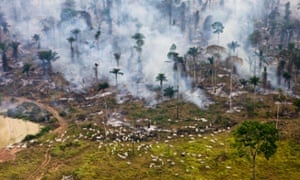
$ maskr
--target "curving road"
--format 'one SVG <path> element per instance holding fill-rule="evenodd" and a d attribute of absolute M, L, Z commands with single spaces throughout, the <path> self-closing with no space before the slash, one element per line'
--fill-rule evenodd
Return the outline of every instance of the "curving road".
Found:
<path fill-rule="evenodd" d="M 51 113 L 57 120 L 60 126 L 53 131 L 58 135 L 61 135 L 67 128 L 67 123 L 65 119 L 60 116 L 57 110 L 50 106 L 37 101 L 33 100 L 23 97 L 5 97 L 4 99 L 8 101 L 12 98 L 16 99 L 20 104 L 24 102 L 32 103 L 38 106 L 42 109 L 44 109 Z M 39 167 L 36 168 L 26 179 L 30 180 L 33 179 L 41 179 L 43 175 L 43 171 L 50 162 L 51 161 L 50 148 L 48 148 L 45 153 L 44 160 Z M 20 150 L 15 148 L 11 150 L 8 152 L 3 148 L 0 152 L 0 162 L 15 159 L 15 154 Z"/>

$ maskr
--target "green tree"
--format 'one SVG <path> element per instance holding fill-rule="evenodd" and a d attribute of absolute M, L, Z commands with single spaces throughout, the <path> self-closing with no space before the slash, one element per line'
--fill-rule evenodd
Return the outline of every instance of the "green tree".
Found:
<path fill-rule="evenodd" d="M 159 73 L 156 77 L 156 81 L 159 81 L 160 83 L 160 89 L 163 89 L 163 82 L 166 81 L 167 81 L 167 79 L 164 73 Z"/>
<path fill-rule="evenodd" d="M 113 70 L 109 72 L 115 75 L 115 78 L 116 86 L 118 86 L 118 75 L 122 75 L 125 73 L 121 72 L 122 71 L 118 68 L 113 68 Z"/>
<path fill-rule="evenodd" d="M 174 97 L 174 96 L 177 91 L 175 90 L 174 89 L 172 86 L 170 86 L 164 89 L 164 96 L 166 96 L 170 98 L 170 99 Z"/>
<path fill-rule="evenodd" d="M 255 76 L 252 76 L 251 78 L 250 76 L 249 83 L 253 85 L 254 91 L 254 95 L 256 92 L 256 86 L 258 85 L 260 81 L 259 77 Z"/>
<path fill-rule="evenodd" d="M 246 155 L 251 157 L 252 163 L 252 178 L 255 180 L 256 178 L 256 159 L 257 155 L 262 154 L 263 154 L 266 159 L 268 160 L 271 156 L 275 154 L 277 149 L 276 141 L 278 141 L 279 137 L 279 133 L 277 129 L 275 128 L 273 124 L 263 124 L 259 122 L 255 121 L 244 121 L 233 133 L 234 139 L 235 141 L 235 145 L 241 157 Z"/>
<path fill-rule="evenodd" d="M 218 34 L 218 45 L 219 43 L 219 39 L 220 33 L 224 33 L 223 32 L 224 27 L 222 23 L 217 21 L 218 22 L 215 22 L 211 25 L 214 31 L 212 32 Z"/>
<path fill-rule="evenodd" d="M 227 44 L 227 45 L 230 50 L 231 48 L 232 54 L 232 55 L 236 55 L 236 50 L 239 46 L 240 48 L 240 43 L 239 45 L 237 41 L 233 41 Z"/>
<path fill-rule="evenodd" d="M 103 91 L 108 88 L 109 88 L 109 83 L 107 82 L 101 82 L 103 83 L 99 83 L 98 86 L 98 91 Z"/>
<path fill-rule="evenodd" d="M 73 62 L 74 54 L 74 50 L 73 43 L 77 40 L 73 37 L 69 37 L 68 39 L 67 37 L 67 40 L 70 44 L 71 58 Z"/>
<path fill-rule="evenodd" d="M 133 38 L 136 42 L 136 45 L 134 47 L 136 50 L 138 55 L 137 60 L 137 67 L 138 71 L 136 85 L 137 83 L 137 93 L 139 93 L 139 83 L 142 81 L 143 77 L 143 69 L 141 57 L 142 49 L 143 44 L 144 46 L 144 42 L 145 36 L 141 33 L 138 32 L 136 33 L 132 36 L 132 40 Z M 137 26 L 139 26 L 138 24 Z"/>
<path fill-rule="evenodd" d="M 40 37 L 39 34 L 34 34 L 32 38 L 33 40 L 36 44 L 38 49 L 42 48 L 41 47 L 40 41 Z"/>
<path fill-rule="evenodd" d="M 48 75 L 47 74 L 52 72 L 52 61 L 54 61 L 58 59 L 59 59 L 59 57 L 56 52 L 55 52 L 51 50 L 46 50 L 42 51 L 39 51 L 38 54 L 39 59 L 42 61 L 42 66 L 44 75 Z"/>

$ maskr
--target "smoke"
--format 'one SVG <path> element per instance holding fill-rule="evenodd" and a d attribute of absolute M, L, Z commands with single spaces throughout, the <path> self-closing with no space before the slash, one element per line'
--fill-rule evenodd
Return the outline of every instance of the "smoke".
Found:
<path fill-rule="evenodd" d="M 125 74 L 118 76 L 118 88 L 124 92 L 153 102 L 154 93 L 151 88 L 160 86 L 155 77 L 160 73 L 164 73 L 168 80 L 164 86 L 174 86 L 178 82 L 174 77 L 173 63 L 167 63 L 167 54 L 172 44 L 176 44 L 176 50 L 182 57 L 190 47 L 200 45 L 199 41 L 195 40 L 201 34 L 211 34 L 207 44 L 218 44 L 225 47 L 232 41 L 238 41 L 242 46 L 238 49 L 238 53 L 243 59 L 247 59 L 251 52 L 247 52 L 243 46 L 246 42 L 248 36 L 253 30 L 252 20 L 261 16 L 263 9 L 262 0 L 229 0 L 220 5 L 219 1 L 208 1 L 216 3 L 208 4 L 203 1 L 178 1 L 177 5 L 173 7 L 173 13 L 175 25 L 170 26 L 167 10 L 161 7 L 162 2 L 157 0 L 142 1 L 136 0 L 118 0 L 114 1 L 104 0 L 100 1 L 94 0 L 74 0 L 74 11 L 68 11 L 70 17 L 63 19 L 61 14 L 64 10 L 62 4 L 66 1 L 58 0 L 45 1 L 41 0 L 3 0 L 1 11 L 4 11 L 11 27 L 11 33 L 24 44 L 32 43 L 32 37 L 35 33 L 40 35 L 42 48 L 48 48 L 57 52 L 61 58 L 53 63 L 53 69 L 64 74 L 65 78 L 72 84 L 72 89 L 76 90 L 83 89 L 95 81 L 94 63 L 98 64 L 99 79 L 108 79 L 110 84 L 115 84 L 115 76 L 110 72 L 116 65 L 113 53 L 121 53 L 119 69 Z M 202 108 L 207 100 L 204 93 L 198 89 L 192 89 L 189 78 L 179 77 L 179 92 L 188 100 Z M 217 42 L 217 35 L 206 32 L 198 32 L 203 29 L 203 23 L 208 16 L 212 16 L 212 22 L 219 21 L 224 24 L 224 32 L 220 34 L 220 42 Z M 142 82 L 137 84 L 136 80 L 139 75 L 138 52 L 134 49 L 135 41 L 132 37 L 136 32 L 142 33 L 145 37 L 141 52 Z M 72 59 L 69 42 L 67 38 L 76 36 L 71 31 L 75 29 L 80 30 L 77 39 L 73 44 L 76 53 Z M 246 61 L 238 70 L 244 76 L 251 74 Z M 198 11 L 200 15 L 196 30 L 192 29 L 194 14 Z M 95 39 L 95 35 L 98 30 L 102 31 L 99 40 Z M 72 15 L 75 11 L 77 15 Z"/>

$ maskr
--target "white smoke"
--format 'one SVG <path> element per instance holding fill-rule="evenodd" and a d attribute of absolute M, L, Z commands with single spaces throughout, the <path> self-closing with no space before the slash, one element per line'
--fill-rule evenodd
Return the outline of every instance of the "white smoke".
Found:
<path fill-rule="evenodd" d="M 173 65 L 165 62 L 171 45 L 175 43 L 177 47 L 176 51 L 182 56 L 191 47 L 195 45 L 190 43 L 188 39 L 188 32 L 182 33 L 179 27 L 173 26 L 169 27 L 169 19 L 163 15 L 157 6 L 162 1 L 156 0 L 147 1 L 133 0 L 121 0 L 112 1 L 111 15 L 113 26 L 112 31 L 112 35 L 109 35 L 109 24 L 105 21 L 103 13 L 99 15 L 93 13 L 95 8 L 99 8 L 103 9 L 106 1 L 88 0 L 84 1 L 80 0 L 75 0 L 76 6 L 76 10 L 83 10 L 90 13 L 92 22 L 93 29 L 91 29 L 83 18 L 75 17 L 61 23 L 60 16 L 63 0 L 53 0 L 49 1 L 41 0 L 3 0 L 3 4 L 1 10 L 5 12 L 12 30 L 10 30 L 25 42 L 29 42 L 34 34 L 40 34 L 42 47 L 52 49 L 58 53 L 60 57 L 57 61 L 53 63 L 54 69 L 64 74 L 66 79 L 74 85 L 74 88 L 81 88 L 87 86 L 95 80 L 94 72 L 93 68 L 95 63 L 99 63 L 99 74 L 100 78 L 108 78 L 111 85 L 115 83 L 114 75 L 108 72 L 116 66 L 113 54 L 117 52 L 121 52 L 120 68 L 124 75 L 118 77 L 119 89 L 126 88 L 128 92 L 136 96 L 142 97 L 148 100 L 153 100 L 153 92 L 149 90 L 148 86 L 157 86 L 160 84 L 155 79 L 158 73 L 165 73 L 168 80 L 165 87 L 169 85 L 173 86 L 177 81 L 173 78 Z M 213 21 L 219 21 L 223 23 L 225 28 L 224 33 L 220 34 L 220 45 L 225 46 L 232 41 L 237 41 L 242 45 L 246 42 L 247 37 L 253 31 L 252 19 L 259 17 L 262 12 L 262 0 L 226 0 L 223 8 L 215 2 L 214 7 L 208 7 L 205 12 L 201 10 L 203 5 L 198 1 L 186 0 L 185 3 L 191 6 L 185 16 L 190 15 L 198 10 L 200 11 L 200 20 L 199 29 L 202 29 L 202 25 L 206 17 L 212 15 Z M 134 48 L 135 42 L 131 37 L 138 31 L 146 37 L 141 56 L 143 67 L 143 82 L 139 86 L 139 92 L 137 89 L 137 85 L 134 80 L 138 73 L 137 64 L 137 54 Z M 190 101 L 202 107 L 206 98 L 202 91 L 198 90 L 191 90 L 191 83 L 188 79 L 180 78 L 180 92 Z M 72 29 L 80 29 L 79 42 L 74 42 L 74 46 L 78 46 L 80 54 L 79 58 L 72 62 L 70 54 L 70 46 L 67 40 L 72 34 Z M 98 45 L 94 37 L 95 33 L 101 24 L 101 35 Z M 249 52 L 245 52 L 243 46 L 238 49 L 238 50 L 243 59 L 247 59 Z M 250 73 L 246 61 L 241 68 L 240 72 Z M 217 35 L 213 34 L 208 44 L 217 44 Z M 50 26 L 50 31 L 41 31 L 46 25 Z M 139 23 L 141 28 L 136 28 Z M 117 1 L 122 5 L 116 5 Z"/>

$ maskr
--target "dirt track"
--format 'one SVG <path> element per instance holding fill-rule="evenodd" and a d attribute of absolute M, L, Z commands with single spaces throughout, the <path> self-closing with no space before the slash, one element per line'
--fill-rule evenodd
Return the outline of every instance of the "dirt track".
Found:
<path fill-rule="evenodd" d="M 32 100 L 22 97 L 12 97 L 15 99 L 21 104 L 21 103 L 26 102 L 32 103 L 40 107 L 41 108 L 46 110 L 52 114 L 57 120 L 59 124 L 59 127 L 53 131 L 55 133 L 58 135 L 62 134 L 67 128 L 67 124 L 65 119 L 63 119 L 55 109 L 48 105 Z M 16 153 L 20 151 L 21 149 L 15 147 L 9 150 L 8 150 L 4 148 L 0 149 L 0 163 L 6 161 L 10 160 L 14 160 L 16 156 Z M 40 174 L 42 169 L 46 167 L 49 163 L 51 159 L 50 153 L 50 149 L 47 149 L 45 156 L 45 158 L 41 165 L 30 175 L 29 179 L 36 179 Z M 10 97 L 5 97 L 5 100 L 8 101 L 12 98 Z"/>

